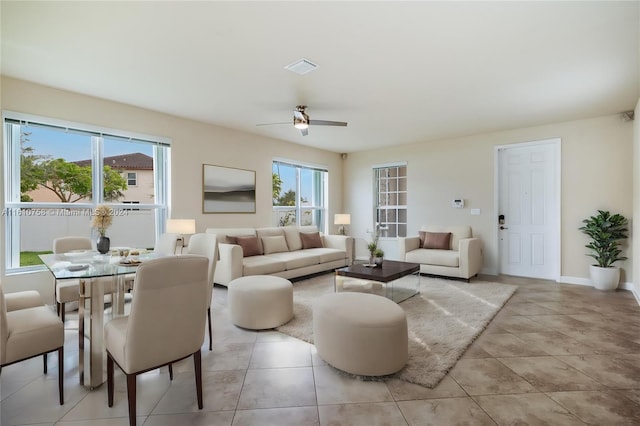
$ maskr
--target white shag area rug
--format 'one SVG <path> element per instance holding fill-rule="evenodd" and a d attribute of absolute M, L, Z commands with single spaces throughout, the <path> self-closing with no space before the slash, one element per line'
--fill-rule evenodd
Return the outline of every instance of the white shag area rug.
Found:
<path fill-rule="evenodd" d="M 422 276 L 421 280 L 420 293 L 400 303 L 406 313 L 409 333 L 409 357 L 407 365 L 399 372 L 381 379 L 393 377 L 430 388 L 435 387 L 462 355 L 467 348 L 484 329 L 516 290 L 517 286 L 495 283 L 474 279 L 469 283 Z M 280 332 L 313 344 L 312 317 L 313 301 L 320 296 L 334 291 L 334 274 L 327 274 L 294 283 L 294 318 L 288 323 L 276 329 Z"/>

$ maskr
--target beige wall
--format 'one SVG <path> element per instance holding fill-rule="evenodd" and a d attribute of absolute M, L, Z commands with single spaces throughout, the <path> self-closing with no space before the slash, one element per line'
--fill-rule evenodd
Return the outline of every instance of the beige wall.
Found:
<path fill-rule="evenodd" d="M 561 202 L 561 273 L 565 281 L 579 282 L 588 278 L 588 267 L 591 258 L 585 256 L 587 238 L 577 230 L 582 220 L 600 209 L 608 209 L 632 218 L 632 166 L 633 124 L 625 121 L 617 115 L 467 137 L 350 154 L 345 165 L 345 211 L 352 214 L 352 234 L 357 237 L 370 239 L 366 231 L 372 224 L 371 166 L 396 161 L 408 161 L 408 229 L 415 235 L 422 224 L 469 224 L 484 243 L 485 262 L 483 272 L 495 275 L 498 269 L 498 250 L 494 204 L 494 146 L 556 138 L 561 138 L 562 195 Z M 631 282 L 632 261 L 619 262 L 623 270 L 622 282 Z M 452 209 L 449 204 L 453 198 L 464 198 L 467 204 L 464 209 Z M 481 208 L 481 216 L 471 216 L 469 208 Z M 632 258 L 630 242 L 625 244 L 627 257 Z"/>
<path fill-rule="evenodd" d="M 271 170 L 273 157 L 290 159 L 307 163 L 325 165 L 329 171 L 329 218 L 342 210 L 342 160 L 339 154 L 227 129 L 138 108 L 127 105 L 50 88 L 2 76 L 1 93 L 1 109 L 145 134 L 170 138 L 172 142 L 171 156 L 172 218 L 196 218 L 197 232 L 202 232 L 208 227 L 269 226 L 271 217 Z M 256 170 L 256 214 L 202 214 L 202 163 Z M 4 264 L 2 280 L 10 291 L 16 288 L 12 285 L 19 279 L 4 276 Z M 4 229 L 0 227 L 0 236 L 4 242 Z M 0 188 L 4 188 L 4 183 L 0 181 Z"/>
<path fill-rule="evenodd" d="M 583 219 L 599 208 L 608 209 L 632 217 L 632 187 L 633 145 L 639 145 L 637 133 L 633 136 L 633 123 L 624 121 L 617 115 L 467 137 L 350 154 L 344 163 L 339 154 L 324 151 L 196 122 L 100 99 L 80 95 L 3 77 L 1 89 L 2 109 L 172 138 L 172 218 L 196 218 L 198 233 L 208 227 L 247 226 L 269 226 L 271 216 L 271 161 L 275 156 L 328 166 L 330 173 L 330 223 L 334 213 L 352 213 L 351 235 L 365 239 L 371 238 L 365 231 L 371 228 L 372 185 L 371 166 L 396 161 L 408 161 L 409 228 L 416 231 L 421 224 L 470 224 L 485 244 L 485 273 L 497 273 L 497 241 L 494 216 L 494 146 L 560 137 L 562 141 L 561 275 L 568 278 L 587 279 L 590 258 L 584 255 L 586 239 L 577 229 Z M 257 170 L 257 214 L 205 215 L 201 213 L 201 163 L 213 164 Z M 32 283 L 35 287 L 51 280 L 41 273 L 40 284 L 22 278 L 2 277 L 9 290 L 16 289 L 18 281 Z M 632 281 L 632 261 L 621 262 L 624 282 Z M 452 209 L 449 202 L 454 198 L 464 198 L 467 203 L 464 209 Z M 397 244 L 394 240 L 382 243 L 392 256 Z M 481 216 L 470 216 L 468 208 L 481 208 Z M 632 258 L 630 242 L 625 255 Z M 4 229 L 0 228 L 0 236 L 4 241 Z"/>
<path fill-rule="evenodd" d="M 635 108 L 635 118 L 633 128 L 633 215 L 633 219 L 631 228 L 633 237 L 633 249 L 635 253 L 640 253 L 640 229 L 633 224 L 640 224 L 640 99 Z M 637 299 L 640 303 L 640 262 L 633 262 L 633 289 Z"/>

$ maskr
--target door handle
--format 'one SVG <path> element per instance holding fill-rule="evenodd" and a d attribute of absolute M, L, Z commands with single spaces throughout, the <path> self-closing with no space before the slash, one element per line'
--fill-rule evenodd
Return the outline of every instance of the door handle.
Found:
<path fill-rule="evenodd" d="M 509 229 L 509 228 L 504 226 L 500 226 L 501 231 L 502 230 Z"/>

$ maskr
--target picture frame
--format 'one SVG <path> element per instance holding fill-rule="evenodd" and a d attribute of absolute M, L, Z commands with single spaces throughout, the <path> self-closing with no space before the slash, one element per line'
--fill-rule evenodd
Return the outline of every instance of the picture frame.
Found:
<path fill-rule="evenodd" d="M 256 186 L 256 171 L 243 169 L 207 164 L 203 164 L 202 173 L 202 177 L 203 197 L 202 210 L 204 214 L 229 213 L 256 213 L 256 198 L 255 194 Z"/>

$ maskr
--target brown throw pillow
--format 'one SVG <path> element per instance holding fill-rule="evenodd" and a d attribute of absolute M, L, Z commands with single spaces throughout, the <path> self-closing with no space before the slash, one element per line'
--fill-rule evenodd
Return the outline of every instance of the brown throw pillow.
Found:
<path fill-rule="evenodd" d="M 425 239 L 426 231 L 419 231 L 419 247 L 423 248 Z"/>
<path fill-rule="evenodd" d="M 323 248 L 322 240 L 318 232 L 306 233 L 301 232 L 300 235 L 301 240 L 303 249 L 316 248 Z"/>
<path fill-rule="evenodd" d="M 232 244 L 236 244 L 241 246 L 243 250 L 243 257 L 247 257 L 254 256 L 262 254 L 257 236 L 227 236 L 227 240 Z"/>
<path fill-rule="evenodd" d="M 451 234 L 450 232 L 446 233 L 436 233 L 426 232 L 424 241 L 423 248 L 427 249 L 431 249 L 450 250 Z"/>

